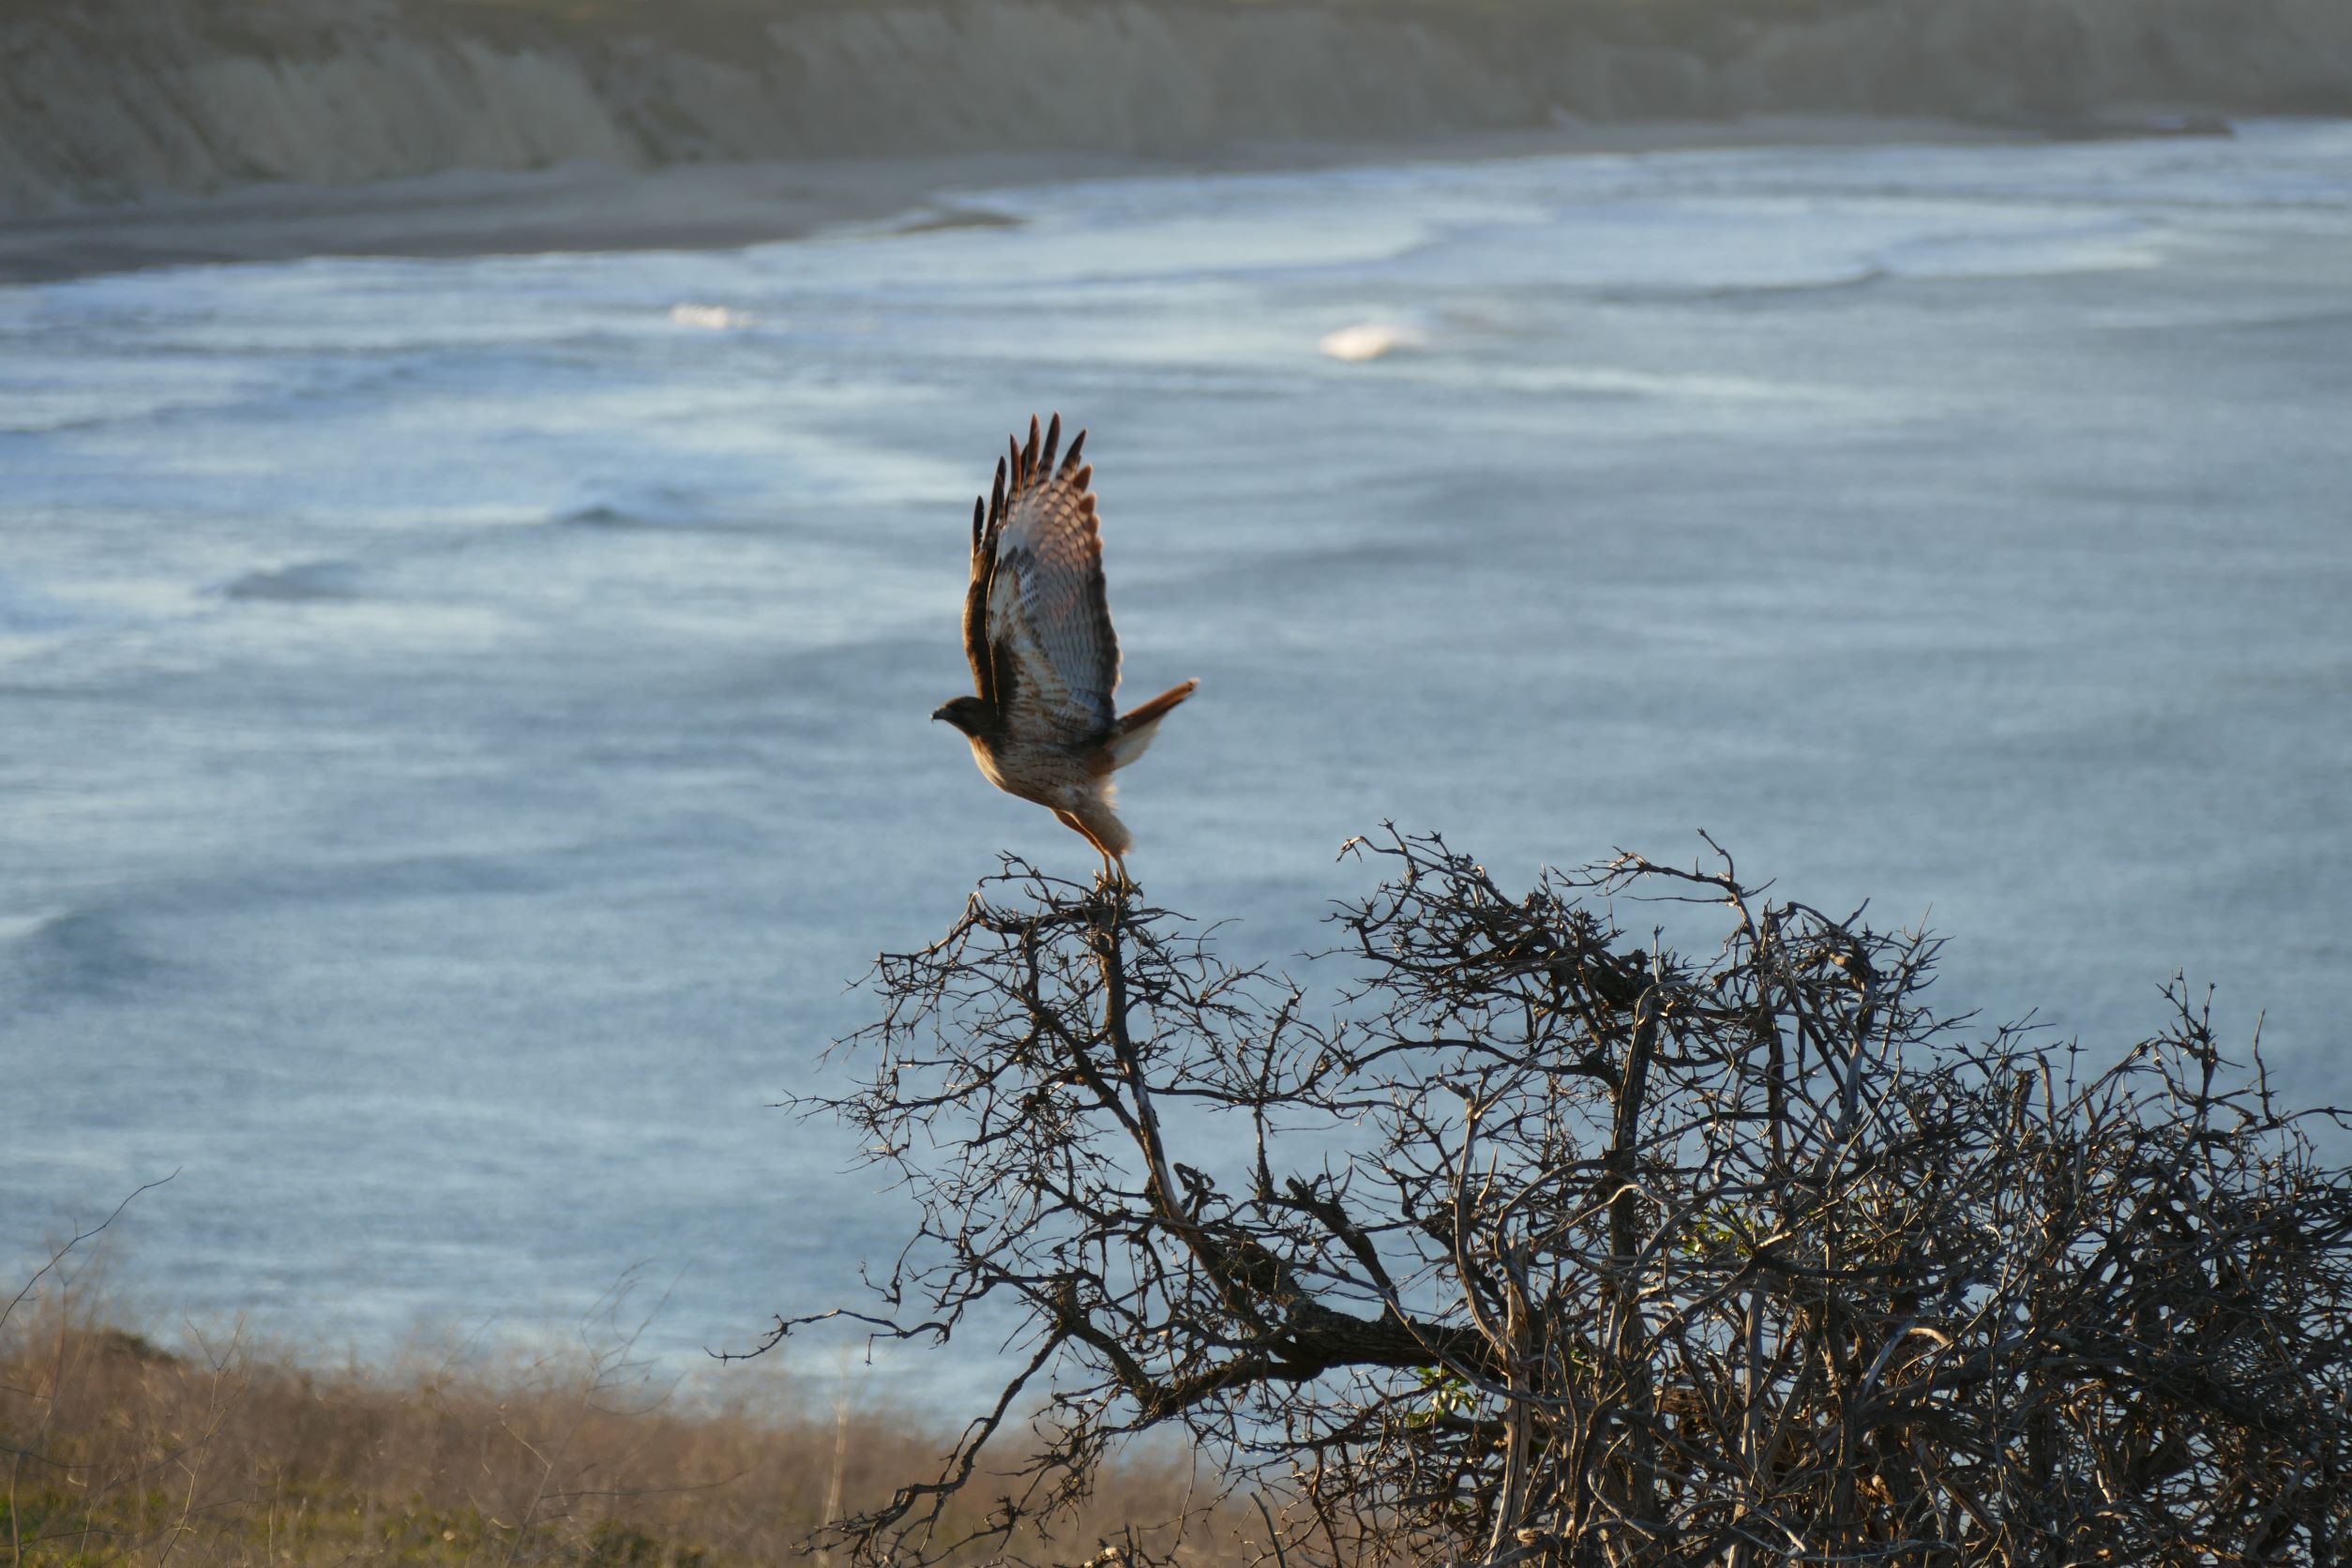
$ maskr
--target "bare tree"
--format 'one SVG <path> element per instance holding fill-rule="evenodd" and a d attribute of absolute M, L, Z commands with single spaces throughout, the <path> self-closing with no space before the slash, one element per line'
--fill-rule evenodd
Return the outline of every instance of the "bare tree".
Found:
<path fill-rule="evenodd" d="M 1976 1040 L 1926 1004 L 1936 942 L 1764 896 L 1720 854 L 1688 871 L 1629 855 L 1512 894 L 1440 840 L 1388 834 L 1349 847 L 1388 868 L 1381 887 L 1334 915 L 1340 942 L 1312 965 L 1347 978 L 1326 1005 L 1280 974 L 1222 962 L 1207 930 L 1169 912 L 1006 863 L 936 945 L 878 961 L 881 1019 L 845 1041 L 860 1087 L 803 1107 L 844 1116 L 914 1199 L 917 1234 L 877 1283 L 876 1307 L 778 1321 L 775 1337 L 826 1319 L 935 1342 L 1011 1326 L 1017 1368 L 936 1471 L 840 1530 L 864 1560 L 912 1563 L 985 1545 L 1066 1512 L 1123 1440 L 1166 1426 L 1199 1441 L 1228 1485 L 1269 1499 L 1267 1555 L 1300 1563 L 1756 1564 L 1792 1560 L 1989 1564 L 2338 1562 L 2352 1560 L 2352 1187 L 2272 1096 L 2259 1061 L 2225 1062 L 2204 1007 L 2175 981 L 2170 1029 L 2104 1064 L 2016 1029 Z M 1627 939 L 1613 912 L 1652 897 L 1720 939 L 1698 957 Z M 947 1499 L 985 1485 L 1002 1499 L 977 1544 L 939 1530 Z"/>

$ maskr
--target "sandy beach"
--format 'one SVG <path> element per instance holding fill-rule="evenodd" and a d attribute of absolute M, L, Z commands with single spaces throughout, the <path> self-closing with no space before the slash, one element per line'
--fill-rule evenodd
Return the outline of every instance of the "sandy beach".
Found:
<path fill-rule="evenodd" d="M 1459 133 L 1408 142 L 1268 142 L 1171 158 L 1063 152 L 994 152 L 954 157 L 822 158 L 630 170 L 583 163 L 528 173 L 468 171 L 353 186 L 264 183 L 213 197 L 175 197 L 73 210 L 0 226 L 0 283 L 19 284 L 157 266 L 280 261 L 318 255 L 424 257 L 735 248 L 852 226 L 929 228 L 994 221 L 985 192 L 1086 178 L 1570 155 L 1616 156 L 1663 150 L 1788 146 L 1953 145 L 2037 140 L 2031 131 L 1939 119 L 1834 115 L 1763 115 L 1736 120 L 1683 120 L 1558 126 L 1542 130 Z"/>

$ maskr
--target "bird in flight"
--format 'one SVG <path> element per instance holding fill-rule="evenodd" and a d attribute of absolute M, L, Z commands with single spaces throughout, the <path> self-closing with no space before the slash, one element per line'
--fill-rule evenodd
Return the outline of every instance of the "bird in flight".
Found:
<path fill-rule="evenodd" d="M 1114 810 L 1114 773 L 1143 755 L 1163 718 L 1198 687 L 1188 679 L 1122 716 L 1113 705 L 1122 659 L 1107 602 L 1092 467 L 1080 465 L 1085 435 L 1081 430 L 1057 464 L 1062 425 L 1057 414 L 1043 433 L 1033 416 L 1025 448 L 1016 437 L 997 469 L 990 496 L 974 503 L 971 577 L 963 618 L 964 641 L 978 693 L 956 698 L 933 712 L 967 736 L 980 770 L 999 789 L 1047 807 L 1103 855 L 1105 877 L 1126 881 L 1123 859 L 1132 837 Z"/>

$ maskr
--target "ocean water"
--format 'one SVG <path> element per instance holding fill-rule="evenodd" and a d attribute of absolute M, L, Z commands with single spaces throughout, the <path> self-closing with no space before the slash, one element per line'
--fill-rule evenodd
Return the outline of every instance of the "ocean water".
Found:
<path fill-rule="evenodd" d="M 851 988 L 871 953 L 936 935 L 1002 849 L 1081 875 L 1092 854 L 1038 809 L 988 790 L 930 708 L 966 686 L 957 626 L 971 497 L 1032 410 L 1089 426 L 1130 697 L 1203 680 L 1124 788 L 1138 874 L 1158 903 L 1219 919 L 1237 956 L 1297 954 L 1365 873 L 1334 852 L 1382 819 L 1445 833 L 1512 882 L 1626 848 L 1688 859 L 1703 827 L 1787 895 L 1945 934 L 1944 1008 L 2038 1018 L 2107 1054 L 2162 1025 L 2161 982 L 2181 970 L 2242 1041 L 2257 1020 L 2288 1094 L 2352 1099 L 2352 125 L 2277 123 L 2234 138 L 2039 146 L 1696 152 L 1110 181 L 957 196 L 1001 223 L 707 252 L 188 267 L 0 293 L 0 1261 L 18 1274 L 141 1183 L 176 1171 L 115 1228 L 113 1287 L 158 1323 L 247 1318 L 324 1350 L 379 1354 L 415 1333 L 561 1337 L 620 1279 L 661 1299 L 645 1345 L 679 1360 L 753 1340 L 771 1314 L 845 1300 L 908 1218 L 835 1129 L 771 1108 L 871 1006 Z M 958 1387 L 970 1359 L 900 1355 L 891 1370 L 916 1394 Z"/>

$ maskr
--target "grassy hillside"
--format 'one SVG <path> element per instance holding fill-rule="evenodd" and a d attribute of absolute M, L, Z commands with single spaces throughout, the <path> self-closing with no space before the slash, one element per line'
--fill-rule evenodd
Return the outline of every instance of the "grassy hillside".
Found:
<path fill-rule="evenodd" d="M 625 1338 L 536 1364 L 418 1352 L 392 1367 L 321 1366 L 235 1334 L 194 1334 L 174 1349 L 69 1308 L 12 1320 L 0 1334 L 0 1562 L 37 1568 L 358 1564 L 575 1564 L 609 1568 L 761 1568 L 799 1558 L 806 1534 L 830 1514 L 875 1501 L 925 1469 L 945 1441 L 927 1423 L 884 1410 L 836 1411 L 829 1390 L 797 1384 L 761 1364 L 731 1366 L 693 1389 L 671 1388 L 631 1361 Z M 1189 1468 L 1143 1460 L 1125 1467 L 1073 1536 L 1033 1553 L 1042 1560 L 1082 1560 L 1127 1523 L 1172 1515 L 1189 1482 Z M 1203 1534 L 1188 1557 L 1206 1565 L 1243 1559 Z"/>

